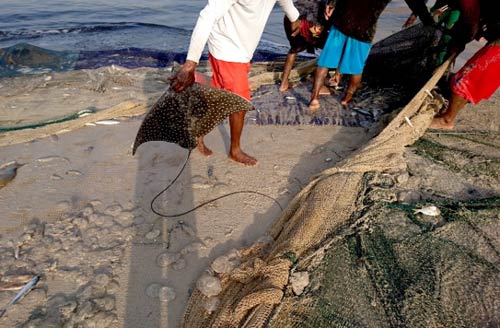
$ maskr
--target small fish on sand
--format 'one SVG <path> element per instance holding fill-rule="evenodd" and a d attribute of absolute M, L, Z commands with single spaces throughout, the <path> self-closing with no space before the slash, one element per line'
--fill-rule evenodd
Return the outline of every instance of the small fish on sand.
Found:
<path fill-rule="evenodd" d="M 431 206 L 427 206 L 420 209 L 415 209 L 414 212 L 415 214 L 420 213 L 421 213 L 428 216 L 436 216 L 440 215 L 441 212 L 438 207 L 437 207 L 433 205 L 429 205 Z"/>
<path fill-rule="evenodd" d="M 120 121 L 111 119 L 107 120 L 103 120 L 93 122 L 98 125 L 115 125 L 120 123 Z"/>
<path fill-rule="evenodd" d="M 44 157 L 38 158 L 36 161 L 40 163 L 47 163 L 57 161 L 63 161 L 69 163 L 70 161 L 68 158 L 60 156 L 46 156 Z"/>
<path fill-rule="evenodd" d="M 11 300 L 7 305 L 2 308 L 0 308 L 0 318 L 4 315 L 8 308 L 16 303 L 25 296 L 28 292 L 32 290 L 33 287 L 37 284 L 41 277 L 37 275 L 28 282 Z"/>

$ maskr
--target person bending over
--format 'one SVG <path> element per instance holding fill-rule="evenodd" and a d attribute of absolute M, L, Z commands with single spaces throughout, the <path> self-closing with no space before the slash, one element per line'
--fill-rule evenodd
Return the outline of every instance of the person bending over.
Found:
<path fill-rule="evenodd" d="M 288 79 L 296 59 L 298 53 L 305 50 L 309 53 L 314 54 L 316 48 L 322 49 L 326 40 L 330 24 L 330 18 L 334 9 L 336 0 L 330 0 L 325 2 L 325 0 L 299 0 L 294 3 L 300 14 L 301 26 L 300 33 L 292 37 L 292 26 L 290 21 L 286 15 L 284 18 L 284 24 L 285 32 L 290 44 L 290 48 L 285 61 L 284 68 L 279 89 L 281 92 L 285 91 L 290 87 Z"/>
<path fill-rule="evenodd" d="M 468 102 L 476 104 L 483 99 L 488 99 L 500 86 L 500 1 L 494 0 L 459 0 L 460 18 L 452 30 L 451 52 L 458 55 L 472 39 L 484 37 L 488 41 L 486 45 L 476 52 L 454 76 L 451 81 L 451 94 L 447 109 L 442 113 L 436 116 L 430 124 L 430 128 L 436 129 L 453 130 L 455 123 L 456 117 Z"/>

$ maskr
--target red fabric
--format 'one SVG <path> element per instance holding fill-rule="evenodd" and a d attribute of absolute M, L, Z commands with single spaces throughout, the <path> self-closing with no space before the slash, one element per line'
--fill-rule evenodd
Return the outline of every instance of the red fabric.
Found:
<path fill-rule="evenodd" d="M 308 43 L 312 43 L 313 42 L 310 30 L 310 25 L 308 20 L 306 19 L 302 19 L 301 22 L 301 29 L 300 33 Z"/>
<path fill-rule="evenodd" d="M 500 86 L 500 46 L 492 45 L 487 45 L 482 48 L 471 58 L 467 62 L 455 75 L 451 82 L 451 87 L 453 92 L 476 104 L 483 99 L 488 99 Z"/>
<path fill-rule="evenodd" d="M 250 91 L 248 79 L 248 74 L 250 70 L 250 63 L 227 62 L 222 60 L 217 59 L 210 54 L 209 55 L 209 60 L 213 73 L 211 83 L 212 86 L 233 92 L 250 101 Z"/>

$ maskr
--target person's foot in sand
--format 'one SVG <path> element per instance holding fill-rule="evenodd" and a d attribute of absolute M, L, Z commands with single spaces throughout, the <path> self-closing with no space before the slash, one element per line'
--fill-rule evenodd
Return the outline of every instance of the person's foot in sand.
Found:
<path fill-rule="evenodd" d="M 308 109 L 311 111 L 315 111 L 320 109 L 320 105 L 319 100 L 315 99 L 311 100 L 308 106 Z"/>
<path fill-rule="evenodd" d="M 290 83 L 286 80 L 282 80 L 280 85 L 279 90 L 280 92 L 284 92 L 289 89 L 292 88 L 293 88 L 293 83 Z"/>
<path fill-rule="evenodd" d="M 349 81 L 349 85 L 341 101 L 341 104 L 345 106 L 351 101 L 354 94 L 358 88 L 361 83 L 362 78 L 362 74 L 352 74 L 350 77 Z"/>
<path fill-rule="evenodd" d="M 198 140 L 198 145 L 197 147 L 201 154 L 208 157 L 209 155 L 210 157 L 213 153 L 213 151 L 207 147 L 204 143 L 204 141 L 203 137 L 199 137 Z"/>
<path fill-rule="evenodd" d="M 446 120 L 446 118 L 441 116 L 436 116 L 432 121 L 429 127 L 429 128 L 433 129 L 444 130 L 453 130 L 454 128 L 454 123 L 452 120 L 451 122 Z"/>
<path fill-rule="evenodd" d="M 450 130 L 454 129 L 455 121 L 458 114 L 468 102 L 467 99 L 453 92 L 452 92 L 450 100 L 447 109 L 442 113 L 436 116 L 430 124 L 429 128 L 433 129 L 446 130 Z"/>
<path fill-rule="evenodd" d="M 326 77 L 328 73 L 329 68 L 325 67 L 317 66 L 314 77 L 313 88 L 308 108 L 310 111 L 314 111 L 320 109 L 320 105 L 319 100 L 320 91 L 324 86 L 324 82 Z"/>
<path fill-rule="evenodd" d="M 258 162 L 256 159 L 249 155 L 245 153 L 240 149 L 236 149 L 238 150 L 231 150 L 228 156 L 228 158 L 234 161 L 247 166 L 253 166 L 257 164 Z"/>
<path fill-rule="evenodd" d="M 246 111 L 242 111 L 231 114 L 229 118 L 230 126 L 231 144 L 229 153 L 228 158 L 239 163 L 249 166 L 256 165 L 258 160 L 245 153 L 241 150 L 240 141 L 244 124 L 244 118 L 246 114 Z"/>
<path fill-rule="evenodd" d="M 344 96 L 341 101 L 341 104 L 344 106 L 348 105 L 348 103 L 352 100 L 353 92 L 352 92 L 349 90 L 347 90 Z"/>

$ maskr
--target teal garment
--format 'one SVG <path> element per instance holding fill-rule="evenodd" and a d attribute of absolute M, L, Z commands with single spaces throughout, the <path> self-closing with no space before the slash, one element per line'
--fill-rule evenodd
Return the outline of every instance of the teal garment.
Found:
<path fill-rule="evenodd" d="M 318 60 L 318 66 L 330 68 L 337 68 L 341 74 L 361 74 L 363 70 L 365 63 L 371 48 L 371 44 L 366 42 L 362 42 L 347 36 L 333 26 L 332 26 L 329 33 L 328 38 Z"/>
<path fill-rule="evenodd" d="M 443 13 L 439 16 L 437 24 L 444 27 L 443 35 L 440 40 L 438 47 L 439 50 L 436 61 L 437 66 L 442 64 L 449 54 L 449 46 L 452 40 L 451 30 L 460 17 L 460 11 L 455 9 L 449 9 Z M 431 8 L 431 13 L 434 13 L 438 8 L 435 4 L 435 6 Z"/>

